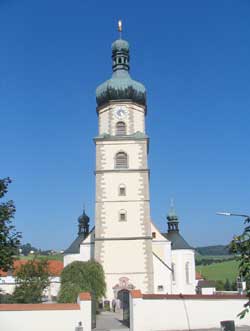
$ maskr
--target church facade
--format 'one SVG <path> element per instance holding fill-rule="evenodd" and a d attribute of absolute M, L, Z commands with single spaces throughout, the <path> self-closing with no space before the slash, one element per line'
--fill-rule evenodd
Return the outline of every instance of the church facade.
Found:
<path fill-rule="evenodd" d="M 146 92 L 144 85 L 132 79 L 129 72 L 130 64 L 129 43 L 123 39 L 119 39 L 112 43 L 112 77 L 96 88 L 96 93 L 98 124 L 98 135 L 94 138 L 96 149 L 96 167 L 95 171 L 96 185 L 95 218 L 95 227 L 89 232 L 89 219 L 85 212 L 78 218 L 79 226 L 78 236 L 64 254 L 64 266 L 76 260 L 83 261 L 94 259 L 100 263 L 104 269 L 107 288 L 106 297 L 109 301 L 119 296 L 120 291 L 128 291 L 132 289 L 139 289 L 144 293 L 166 293 L 173 294 L 178 293 L 195 294 L 195 266 L 194 251 L 179 233 L 179 221 L 172 207 L 167 219 L 168 229 L 162 234 L 152 222 L 150 210 L 149 179 L 148 157 L 149 145 L 149 139 L 146 133 L 145 118 L 147 113 Z"/>

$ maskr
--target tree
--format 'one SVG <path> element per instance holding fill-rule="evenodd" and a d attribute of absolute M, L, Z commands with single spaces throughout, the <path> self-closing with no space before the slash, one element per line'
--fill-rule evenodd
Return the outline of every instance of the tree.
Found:
<path fill-rule="evenodd" d="M 16 273 L 16 279 L 17 285 L 14 291 L 13 296 L 13 301 L 17 303 L 38 303 L 42 301 L 43 292 L 49 285 L 49 277 L 50 275 L 48 267 L 48 260 L 37 260 L 33 259 L 20 267 L 20 268 Z"/>
<path fill-rule="evenodd" d="M 231 284 L 229 280 L 230 279 L 226 279 L 226 281 L 224 285 L 224 290 L 226 291 L 230 291 L 231 289 Z"/>
<path fill-rule="evenodd" d="M 217 280 L 216 283 L 216 290 L 219 291 L 223 291 L 224 289 L 225 284 L 224 283 L 222 280 Z"/>
<path fill-rule="evenodd" d="M 235 254 L 237 255 L 237 259 L 239 260 L 239 276 L 243 278 L 246 282 L 247 290 L 247 294 L 248 300 L 244 306 L 246 308 L 238 315 L 240 318 L 244 318 L 245 314 L 249 312 L 250 306 L 250 226 L 248 225 L 247 225 L 244 230 L 242 234 L 234 237 L 230 244 L 230 251 Z M 250 217 L 245 218 L 245 224 L 246 224 L 250 223 Z"/>
<path fill-rule="evenodd" d="M 80 291 L 89 291 L 95 299 L 99 299 L 105 295 L 106 288 L 104 272 L 102 266 L 98 262 L 92 261 L 85 262 L 75 261 L 70 264 L 63 269 L 61 276 L 61 288 L 59 293 L 58 302 L 76 302 L 77 297 Z"/>
<path fill-rule="evenodd" d="M 22 254 L 25 256 L 29 255 L 31 251 L 36 252 L 38 252 L 38 249 L 34 247 L 29 243 L 25 244 L 24 244 L 20 246 L 21 251 L 22 249 Z"/>
<path fill-rule="evenodd" d="M 13 266 L 14 255 L 18 254 L 18 250 L 20 243 L 21 236 L 20 232 L 17 232 L 14 225 L 12 224 L 12 220 L 14 217 L 15 212 L 15 208 L 14 204 L 12 200 L 0 203 L 0 263 L 0 267 L 3 271 L 7 271 Z M 8 186 L 11 182 L 11 179 L 7 177 L 8 178 L 0 179 L 0 198 L 4 197 L 8 190 Z"/>

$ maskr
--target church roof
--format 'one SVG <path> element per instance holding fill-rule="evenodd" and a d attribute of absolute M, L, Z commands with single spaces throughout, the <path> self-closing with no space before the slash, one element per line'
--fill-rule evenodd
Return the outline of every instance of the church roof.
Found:
<path fill-rule="evenodd" d="M 113 63 L 112 67 L 113 71 L 112 77 L 97 87 L 96 92 L 96 96 L 97 106 L 99 107 L 111 101 L 118 100 L 124 101 L 125 100 L 131 100 L 137 103 L 146 106 L 146 90 L 143 84 L 132 79 L 129 73 L 129 62 L 130 58 L 129 53 L 129 45 L 127 41 L 122 39 L 118 39 L 112 43 L 112 57 Z"/>
<path fill-rule="evenodd" d="M 80 253 L 80 245 L 85 238 L 89 235 L 89 218 L 85 212 L 85 209 L 84 209 L 82 214 L 78 219 L 78 235 L 77 237 L 72 243 L 64 252 L 64 254 L 76 254 Z M 91 231 L 92 232 L 93 228 Z"/>
<path fill-rule="evenodd" d="M 60 276 L 61 273 L 63 269 L 63 262 L 58 260 L 48 260 L 48 269 L 51 275 L 54 276 Z M 26 260 L 22 259 L 20 260 L 14 260 L 12 270 L 8 272 L 4 272 L 4 271 L 0 269 L 0 275 L 1 277 L 5 277 L 9 275 L 10 274 L 15 276 L 17 271 L 22 267 L 20 266 L 27 264 L 29 260 Z M 39 261 L 38 259 L 37 261 Z"/>
<path fill-rule="evenodd" d="M 171 201 L 171 208 L 169 214 L 167 215 L 168 227 L 168 232 L 166 233 L 162 233 L 163 236 L 168 239 L 171 243 L 171 247 L 173 250 L 182 249 L 193 249 L 186 241 L 181 235 L 179 232 L 179 219 L 175 212 L 173 201 Z"/>
<path fill-rule="evenodd" d="M 163 236 L 171 242 L 171 247 L 173 250 L 182 249 L 193 249 L 180 234 L 179 232 L 175 231 L 171 231 L 167 233 L 162 233 Z"/>
<path fill-rule="evenodd" d="M 80 245 L 85 238 L 85 237 L 84 233 L 80 233 L 78 236 L 72 243 L 64 252 L 64 254 L 76 254 L 80 253 Z"/>
<path fill-rule="evenodd" d="M 64 255 L 69 254 L 79 254 L 80 252 L 80 246 L 83 241 L 94 231 L 95 227 L 94 226 L 88 234 L 86 238 L 86 235 L 83 233 L 78 234 L 77 238 L 73 241 L 71 245 L 64 251 Z"/>

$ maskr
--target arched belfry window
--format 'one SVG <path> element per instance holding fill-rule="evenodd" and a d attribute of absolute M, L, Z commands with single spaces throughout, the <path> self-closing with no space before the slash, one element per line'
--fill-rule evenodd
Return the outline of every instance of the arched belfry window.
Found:
<path fill-rule="evenodd" d="M 188 262 L 186 262 L 185 267 L 186 281 L 187 284 L 191 283 L 190 282 L 190 263 Z"/>
<path fill-rule="evenodd" d="M 116 128 L 116 134 L 117 136 L 126 135 L 126 124 L 124 122 L 120 121 L 118 123 L 117 121 Z"/>
<path fill-rule="evenodd" d="M 115 157 L 115 168 L 120 169 L 128 168 L 128 157 L 126 153 L 124 152 L 118 152 Z"/>

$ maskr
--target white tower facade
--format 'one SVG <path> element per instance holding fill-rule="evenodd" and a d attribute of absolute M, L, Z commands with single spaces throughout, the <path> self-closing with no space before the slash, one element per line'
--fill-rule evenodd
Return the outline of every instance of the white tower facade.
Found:
<path fill-rule="evenodd" d="M 99 125 L 99 135 L 95 138 L 96 150 L 96 172 L 95 239 L 95 259 L 103 265 L 107 286 L 107 298 L 111 299 L 117 296 L 118 292 L 123 289 L 139 288 L 145 293 L 152 293 L 154 288 L 152 241 L 150 214 L 149 183 L 149 172 L 147 159 L 148 153 L 148 138 L 145 132 L 146 100 L 146 92 L 143 85 L 131 79 L 129 72 L 129 44 L 124 40 L 119 39 L 112 44 L 113 72 L 112 78 L 101 85 L 97 89 L 97 110 Z"/>

